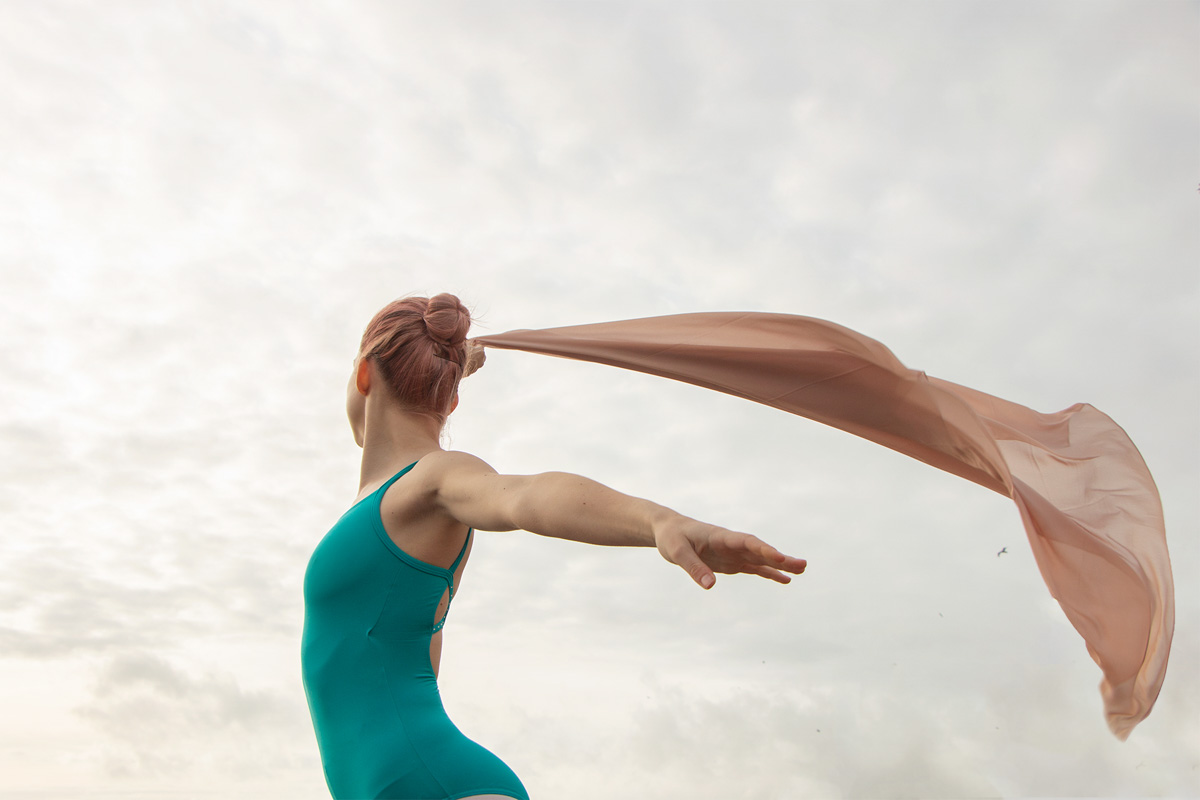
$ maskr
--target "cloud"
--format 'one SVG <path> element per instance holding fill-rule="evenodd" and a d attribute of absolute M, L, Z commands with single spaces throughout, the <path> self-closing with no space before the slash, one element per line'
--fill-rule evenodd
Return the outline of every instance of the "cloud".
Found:
<path fill-rule="evenodd" d="M 150 652 L 133 651 L 110 659 L 96 678 L 91 699 L 77 712 L 103 734 L 102 757 L 110 773 L 119 778 L 169 777 L 176 780 L 189 776 L 192 782 L 212 773 L 262 780 L 281 777 L 300 766 L 312 766 L 311 748 L 298 747 L 292 731 L 309 725 L 303 701 L 278 689 L 244 689 L 232 675 L 224 671 L 195 675 Z"/>

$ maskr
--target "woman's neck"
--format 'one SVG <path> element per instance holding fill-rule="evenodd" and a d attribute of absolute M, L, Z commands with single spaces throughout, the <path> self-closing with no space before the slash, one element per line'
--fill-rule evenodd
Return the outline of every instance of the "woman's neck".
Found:
<path fill-rule="evenodd" d="M 368 396 L 363 433 L 363 453 L 360 471 L 360 490 L 380 485 L 402 468 L 418 460 L 428 453 L 441 449 L 440 440 L 442 423 L 433 417 L 404 410 L 390 402 L 374 401 Z"/>

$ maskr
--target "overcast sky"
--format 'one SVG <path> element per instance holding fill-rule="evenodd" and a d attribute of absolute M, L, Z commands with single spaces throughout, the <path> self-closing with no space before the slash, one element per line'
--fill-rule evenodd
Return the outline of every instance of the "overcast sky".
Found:
<path fill-rule="evenodd" d="M 478 454 L 502 472 L 576 471 L 706 520 L 755 533 L 811 564 L 790 587 L 726 576 L 707 594 L 652 552 L 594 549 L 520 533 L 481 534 L 447 628 L 441 692 L 456 724 L 509 762 L 538 800 L 633 798 L 1188 796 L 1200 794 L 1200 414 L 1200 6 L 1195 2 L 413 2 L 0 2 L 0 798 L 327 798 L 298 672 L 301 583 L 310 550 L 357 494 L 358 455 L 344 417 L 344 386 L 362 327 L 379 307 L 404 293 L 458 292 L 488 332 L 703 310 L 779 311 L 832 319 L 883 341 L 909 366 L 1049 412 L 1090 401 L 1122 424 L 1142 450 L 1162 492 L 1177 585 L 1178 624 L 1170 669 L 1156 711 L 1122 744 L 1107 732 L 1097 687 L 1101 674 L 1041 581 L 1012 501 L 846 434 L 737 399 L 609 368 L 498 350 L 464 386 L 446 445 Z"/>

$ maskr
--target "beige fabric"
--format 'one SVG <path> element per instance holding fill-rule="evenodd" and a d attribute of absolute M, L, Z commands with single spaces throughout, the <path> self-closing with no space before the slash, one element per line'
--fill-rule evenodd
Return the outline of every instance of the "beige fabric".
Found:
<path fill-rule="evenodd" d="M 1048 415 L 908 369 L 881 343 L 831 322 L 799 316 L 759 313 L 699 313 L 539 330 L 515 331 L 476 339 L 487 347 L 529 351 L 616 366 L 682 381 L 749 399 L 848 431 L 1013 498 L 1017 504 L 1043 578 L 1103 672 L 1101 691 L 1110 728 L 1121 740 L 1150 713 L 1165 674 L 1173 630 L 1173 586 L 1160 501 L 1154 482 L 1136 447 L 1120 427 L 1097 409 L 1083 403 Z"/>

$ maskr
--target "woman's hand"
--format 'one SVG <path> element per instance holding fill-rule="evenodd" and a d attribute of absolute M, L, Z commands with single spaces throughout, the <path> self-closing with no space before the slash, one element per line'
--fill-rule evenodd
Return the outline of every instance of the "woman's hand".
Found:
<path fill-rule="evenodd" d="M 656 547 L 666 560 L 681 567 L 705 590 L 715 585 L 715 572 L 730 574 L 744 573 L 758 575 L 786 585 L 792 578 L 786 573 L 799 574 L 806 569 L 806 560 L 788 556 L 754 536 L 737 532 L 676 515 L 657 523 L 654 530 Z"/>

